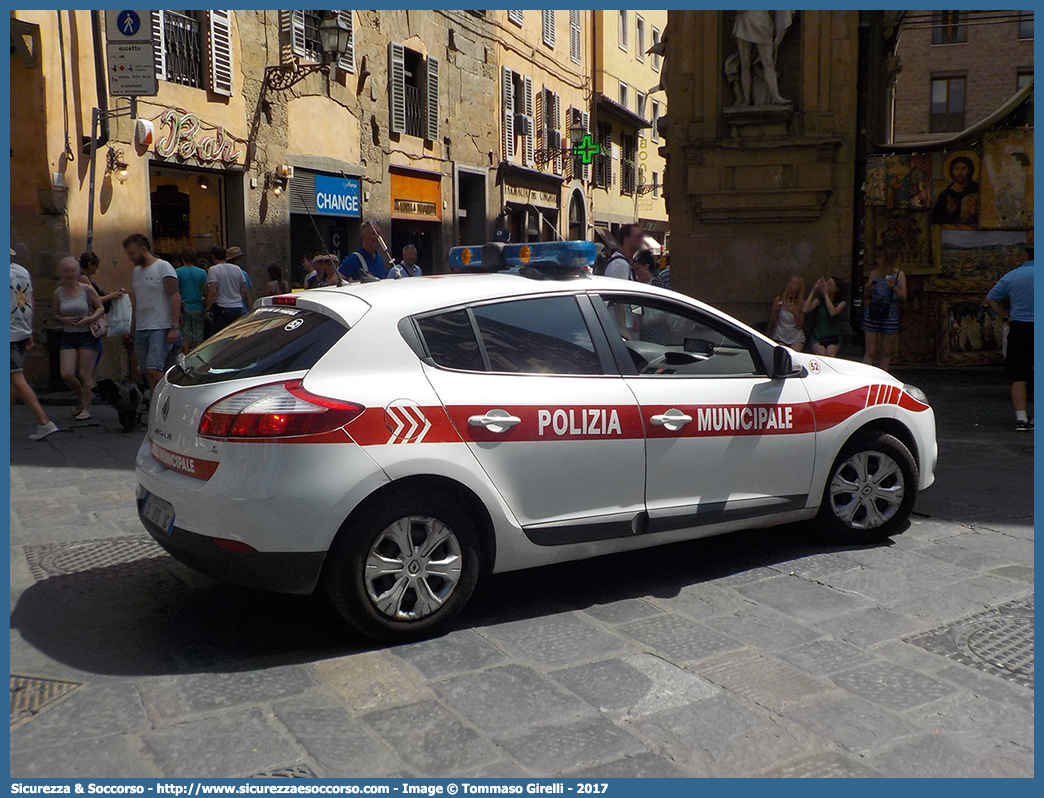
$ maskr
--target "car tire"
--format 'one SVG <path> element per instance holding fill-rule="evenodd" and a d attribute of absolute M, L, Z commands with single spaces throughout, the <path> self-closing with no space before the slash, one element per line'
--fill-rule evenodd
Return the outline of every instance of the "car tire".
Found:
<path fill-rule="evenodd" d="M 369 637 L 392 642 L 415 640 L 438 633 L 463 609 L 474 590 L 478 578 L 480 551 L 474 521 L 453 501 L 428 489 L 412 490 L 383 494 L 379 500 L 350 517 L 338 534 L 329 551 L 324 569 L 324 585 L 334 608 L 352 626 Z M 425 543 L 447 533 L 452 539 L 440 543 L 426 560 L 424 553 Z M 404 528 L 415 551 L 404 553 L 397 541 L 402 541 Z M 451 573 L 455 556 L 460 558 L 455 582 L 435 571 Z M 437 609 L 431 609 L 439 600 L 439 592 L 450 586 Z M 404 567 L 395 570 L 397 561 Z M 416 566 L 419 573 L 409 573 Z"/>
<path fill-rule="evenodd" d="M 895 436 L 879 431 L 867 431 L 858 434 L 846 443 L 835 460 L 828 475 L 816 521 L 817 529 L 823 537 L 832 542 L 848 545 L 859 545 L 881 542 L 904 531 L 917 497 L 919 477 L 916 461 L 907 446 Z M 859 490 L 847 490 L 850 486 Z"/>

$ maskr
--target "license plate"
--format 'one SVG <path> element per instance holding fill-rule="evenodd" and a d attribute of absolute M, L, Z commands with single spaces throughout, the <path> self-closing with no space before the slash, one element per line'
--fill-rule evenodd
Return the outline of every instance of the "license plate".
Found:
<path fill-rule="evenodd" d="M 143 516 L 152 523 L 156 525 L 168 535 L 172 535 L 175 515 L 174 509 L 171 504 L 150 493 L 145 500 L 143 511 Z"/>

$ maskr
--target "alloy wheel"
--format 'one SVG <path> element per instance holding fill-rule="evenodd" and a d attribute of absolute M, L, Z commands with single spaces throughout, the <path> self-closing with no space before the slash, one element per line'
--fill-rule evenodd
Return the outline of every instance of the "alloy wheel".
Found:
<path fill-rule="evenodd" d="M 840 522 L 853 529 L 873 529 L 881 526 L 893 518 L 901 507 L 905 494 L 905 479 L 899 464 L 888 455 L 875 451 L 861 451 L 852 455 L 837 468 L 829 486 L 829 498 L 832 512 Z"/>
<path fill-rule="evenodd" d="M 441 608 L 453 593 L 461 576 L 462 560 L 460 543 L 451 529 L 441 521 L 428 516 L 407 516 L 392 523 L 377 536 L 366 558 L 364 578 L 368 596 L 377 610 L 389 618 L 401 621 L 415 621 L 430 616 Z"/>

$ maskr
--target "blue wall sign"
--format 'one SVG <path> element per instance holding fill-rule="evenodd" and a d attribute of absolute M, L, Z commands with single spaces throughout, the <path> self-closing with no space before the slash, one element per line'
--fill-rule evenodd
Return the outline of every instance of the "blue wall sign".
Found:
<path fill-rule="evenodd" d="M 315 174 L 315 196 L 316 212 L 321 215 L 338 215 L 358 218 L 361 217 L 361 193 L 360 180 L 356 178 L 347 178 Z"/>

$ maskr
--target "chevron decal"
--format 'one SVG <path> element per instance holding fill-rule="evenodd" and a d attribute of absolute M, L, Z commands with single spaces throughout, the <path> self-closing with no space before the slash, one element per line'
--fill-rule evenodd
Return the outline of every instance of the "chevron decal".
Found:
<path fill-rule="evenodd" d="M 391 434 L 387 442 L 388 444 L 411 443 L 421 443 L 432 426 L 430 421 L 417 403 L 406 399 L 397 399 L 385 407 L 385 423 Z"/>

